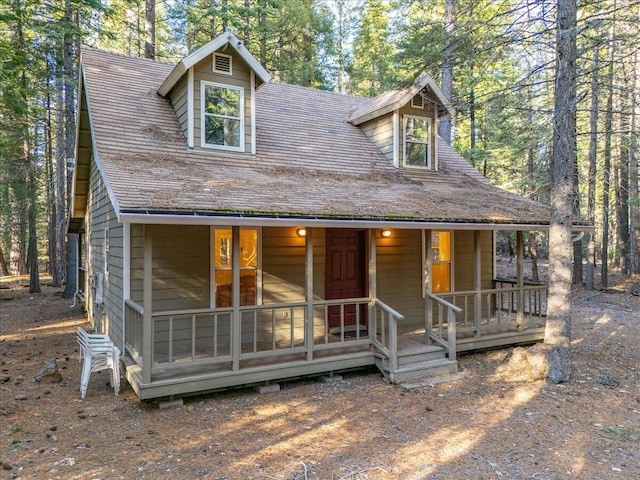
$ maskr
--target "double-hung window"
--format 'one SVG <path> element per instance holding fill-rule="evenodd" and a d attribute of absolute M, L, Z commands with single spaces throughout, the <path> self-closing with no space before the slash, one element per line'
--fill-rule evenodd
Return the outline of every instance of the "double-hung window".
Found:
<path fill-rule="evenodd" d="M 213 228 L 213 279 L 215 304 L 216 308 L 232 307 L 233 267 L 232 263 L 233 249 L 233 230 L 229 228 Z M 260 256 L 259 229 L 242 228 L 239 232 L 240 259 L 240 306 L 255 305 L 259 303 L 258 293 L 258 277 Z"/>
<path fill-rule="evenodd" d="M 419 117 L 406 115 L 404 119 L 403 140 L 404 148 L 403 163 L 405 167 L 424 168 L 431 168 L 431 154 L 430 150 L 431 128 L 431 119 L 427 117 Z"/>
<path fill-rule="evenodd" d="M 432 231 L 430 240 L 431 256 L 431 291 L 434 293 L 440 293 L 451 292 L 452 282 L 452 232 L 446 231 Z"/>
<path fill-rule="evenodd" d="M 244 151 L 244 120 L 243 116 L 244 92 L 242 88 L 208 82 L 201 82 L 201 146 L 235 151 Z"/>

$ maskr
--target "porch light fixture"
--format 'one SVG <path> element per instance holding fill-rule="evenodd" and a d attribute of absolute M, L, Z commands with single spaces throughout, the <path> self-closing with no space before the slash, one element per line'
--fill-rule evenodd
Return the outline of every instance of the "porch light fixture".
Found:
<path fill-rule="evenodd" d="M 381 231 L 381 235 L 383 238 L 387 238 L 391 236 L 391 230 L 387 229 L 382 229 Z"/>
<path fill-rule="evenodd" d="M 303 227 L 301 227 L 296 230 L 297 235 L 300 237 L 305 237 L 306 235 L 306 229 Z"/>

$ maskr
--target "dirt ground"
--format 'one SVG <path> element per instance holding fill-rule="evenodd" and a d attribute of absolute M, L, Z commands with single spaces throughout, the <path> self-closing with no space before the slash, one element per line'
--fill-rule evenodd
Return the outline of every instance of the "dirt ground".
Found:
<path fill-rule="evenodd" d="M 183 407 L 160 409 L 153 403 L 141 403 L 125 381 L 117 398 L 109 387 L 107 372 L 93 373 L 85 401 L 79 395 L 80 364 L 74 329 L 87 323 L 81 309 L 60 296 L 59 290 L 45 286 L 42 293 L 33 295 L 10 279 L 0 280 L 0 479 L 277 479 L 281 480 L 322 479 L 623 479 L 640 478 L 640 310 L 639 283 L 614 277 L 615 289 L 588 292 L 578 288 L 573 294 L 573 377 L 569 383 L 558 385 L 526 381 L 508 366 L 509 349 L 460 356 L 461 379 L 408 390 L 385 382 L 375 370 L 347 373 L 341 381 L 326 383 L 312 380 L 283 383 L 281 392 L 261 395 L 246 389 L 187 398 Z M 55 357 L 63 378 L 58 384 L 33 381 L 40 368 Z"/>

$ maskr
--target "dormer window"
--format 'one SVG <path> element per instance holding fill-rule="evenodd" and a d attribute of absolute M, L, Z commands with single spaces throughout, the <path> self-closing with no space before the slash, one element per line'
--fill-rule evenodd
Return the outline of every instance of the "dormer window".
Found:
<path fill-rule="evenodd" d="M 201 146 L 234 151 L 244 151 L 244 117 L 241 112 L 244 104 L 244 90 L 240 88 L 203 81 L 201 85 Z"/>
<path fill-rule="evenodd" d="M 406 167 L 423 168 L 431 168 L 431 119 L 427 117 L 406 116 L 404 117 L 403 142 L 404 146 L 403 165 Z"/>

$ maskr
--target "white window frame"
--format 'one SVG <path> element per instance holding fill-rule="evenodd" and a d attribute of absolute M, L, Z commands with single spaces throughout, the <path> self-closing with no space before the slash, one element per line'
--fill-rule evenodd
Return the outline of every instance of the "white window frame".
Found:
<path fill-rule="evenodd" d="M 244 104 L 244 88 L 213 82 L 201 81 L 200 101 L 201 117 L 200 127 L 201 147 L 230 151 L 245 152 L 245 131 Z M 206 116 L 239 120 L 240 124 L 239 141 L 239 146 L 234 146 L 210 144 L 206 142 L 205 127 L 205 123 Z M 238 91 L 240 95 L 239 106 L 239 117 L 213 114 L 206 113 L 205 104 L 205 91 L 207 86 L 229 89 Z"/>
<path fill-rule="evenodd" d="M 411 115 L 403 115 L 403 128 L 402 132 L 403 138 L 403 150 L 402 163 L 404 168 L 428 169 L 432 168 L 432 147 L 433 125 L 431 117 Z M 407 142 L 407 125 L 409 119 L 423 120 L 427 122 L 428 129 L 427 142 Z M 424 166 L 408 165 L 406 161 L 407 155 L 407 143 L 418 143 L 426 145 L 427 149 L 427 164 Z"/>

